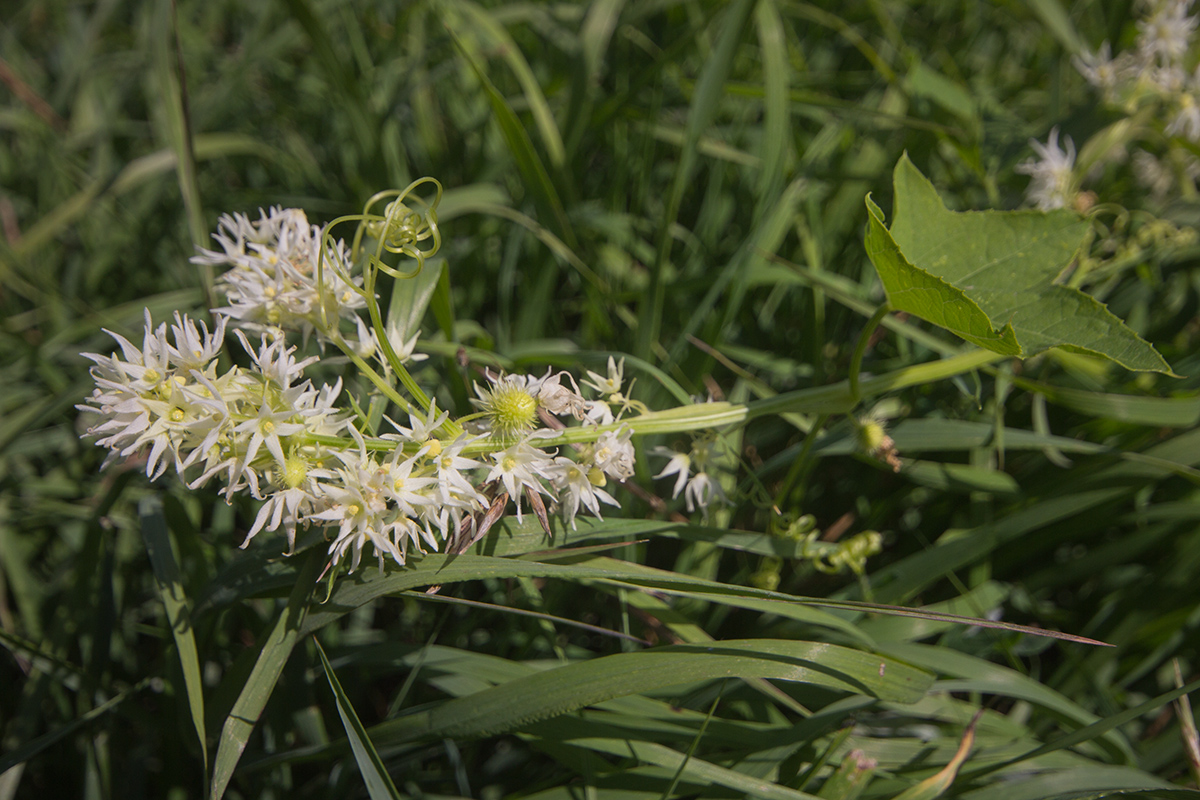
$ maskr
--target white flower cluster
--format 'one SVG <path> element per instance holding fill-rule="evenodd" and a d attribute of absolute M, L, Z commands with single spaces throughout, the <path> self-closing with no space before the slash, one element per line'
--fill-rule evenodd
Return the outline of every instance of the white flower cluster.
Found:
<path fill-rule="evenodd" d="M 1137 23 L 1136 46 L 1113 57 L 1111 45 L 1105 41 L 1096 52 L 1073 56 L 1074 65 L 1086 81 L 1101 91 L 1106 103 L 1121 107 L 1129 116 L 1145 105 L 1152 105 L 1161 115 L 1164 137 L 1181 137 L 1193 143 L 1200 143 L 1200 67 L 1191 40 L 1200 24 L 1200 17 L 1190 15 L 1193 0 L 1148 0 L 1146 15 Z M 1076 174 L 1074 142 L 1065 136 L 1065 149 L 1058 145 L 1058 128 L 1054 128 L 1047 142 L 1029 141 L 1038 157 L 1024 161 L 1015 169 L 1032 177 L 1026 193 L 1027 199 L 1042 210 L 1074 206 L 1082 211 L 1097 198 L 1078 190 L 1083 176 Z M 1133 172 L 1139 183 L 1150 191 L 1155 202 L 1160 202 L 1179 181 L 1193 182 L 1200 171 L 1200 161 L 1184 148 L 1172 147 L 1166 162 L 1139 148 L 1133 154 Z M 1123 144 L 1102 156 L 1100 160 L 1125 160 L 1128 152 Z"/>
<path fill-rule="evenodd" d="M 243 492 L 262 502 L 243 546 L 261 531 L 283 529 L 293 550 L 298 528 L 314 525 L 329 530 L 331 564 L 346 560 L 353 571 L 369 546 L 383 569 L 386 556 L 402 565 L 411 549 L 462 549 L 487 532 L 512 499 L 520 516 L 526 499 L 546 526 L 546 506 L 558 504 L 571 526 L 582 509 L 600 517 L 601 505 L 619 505 L 604 486 L 633 476 L 635 454 L 628 426 L 598 431 L 592 442 L 562 452 L 539 445 L 566 426 L 559 417 L 573 418 L 586 426 L 611 425 L 636 404 L 622 395 L 624 364 L 610 358 L 606 375 L 589 372 L 585 384 L 597 397 L 587 400 L 569 373 L 488 376 L 486 386 L 476 386 L 478 414 L 454 421 L 431 400 L 425 410 L 410 410 L 408 427 L 388 420 L 395 432 L 367 437 L 354 415 L 337 407 L 342 381 L 318 388 L 303 373 L 317 358 L 298 360 L 286 337 L 286 328 L 340 344 L 337 325 L 349 317 L 360 330 L 360 342 L 376 340 L 354 311 L 374 301 L 359 290 L 362 280 L 350 278 L 350 253 L 340 240 L 321 247 L 322 230 L 309 225 L 302 211 L 274 209 L 254 222 L 243 216 L 223 217 L 216 237 L 223 251 L 203 251 L 198 262 L 233 266 L 220 280 L 230 305 L 217 309 L 214 330 L 176 313 L 173 326 L 154 325 L 147 310 L 141 347 L 114 333 L 120 353 L 88 354 L 97 388 L 80 410 L 96 418 L 87 433 L 110 451 L 105 462 L 145 455 L 147 476 L 157 480 L 171 465 L 191 489 L 219 478 L 228 501 Z M 218 362 L 228 325 L 259 333 L 258 343 L 235 330 L 251 364 L 219 371 Z M 318 279 L 317 258 L 332 266 Z"/>
<path fill-rule="evenodd" d="M 330 563 L 356 569 L 369 549 L 382 569 L 388 557 L 402 566 L 411 550 L 446 549 L 461 552 L 487 532 L 513 502 L 519 519 L 528 506 L 548 531 L 547 507 L 559 506 L 571 527 L 582 510 L 600 517 L 602 505 L 619 505 L 605 487 L 634 475 L 635 455 L 630 427 L 619 423 L 630 408 L 644 414 L 645 407 L 625 396 L 624 362 L 609 357 L 606 373 L 587 372 L 587 398 L 570 373 L 488 375 L 475 389 L 478 413 L 454 420 L 427 397 L 401 365 L 415 357 L 415 337 L 404 342 L 391 319 L 379 330 L 366 326 L 358 312 L 365 308 L 378 321 L 373 270 L 403 275 L 375 259 L 360 259 L 361 232 L 395 243 L 394 226 L 408 237 L 388 251 L 419 259 L 437 250 L 431 203 L 426 220 L 411 212 L 393 226 L 396 199 L 384 218 L 363 214 L 353 249 L 309 223 L 302 210 L 273 208 L 254 221 L 243 215 L 222 216 L 215 238 L 220 249 L 200 251 L 195 263 L 229 266 L 218 282 L 228 305 L 213 309 L 217 322 L 214 330 L 176 313 L 173 325 L 154 324 L 147 310 L 141 347 L 114 333 L 120 353 L 88 354 L 97 388 L 80 410 L 96 418 L 87 432 L 109 451 L 105 466 L 120 458 L 145 457 L 147 477 L 157 479 L 171 467 L 190 488 L 201 488 L 217 477 L 228 502 L 242 493 L 262 502 L 242 546 L 263 531 L 284 530 L 292 551 L 298 529 L 315 525 L 328 531 Z M 331 343 L 358 358 L 353 363 L 408 415 L 408 427 L 386 418 L 394 431 L 377 435 L 361 413 L 339 409 L 342 382 L 317 387 L 303 373 L 317 358 L 298 359 L 287 332 Z M 688 454 L 676 454 L 659 477 L 676 474 L 675 497 L 684 491 L 689 512 L 725 497 L 707 467 L 716 455 L 716 439 L 700 438 Z M 233 328 L 250 365 L 218 369 L 227 326 Z M 548 444 L 572 420 L 594 432 L 572 438 L 586 443 L 554 448 Z M 369 363 L 373 358 L 386 376 L 400 376 L 413 398 L 407 402 Z M 433 250 L 409 252 L 422 237 L 435 239 Z M 357 327 L 357 342 L 348 341 L 341 328 Z M 382 334 L 394 352 L 385 355 L 378 346 Z"/>
<path fill-rule="evenodd" d="M 1192 44 L 1192 38 L 1200 23 L 1200 18 L 1190 15 L 1192 0 L 1151 0 L 1147 15 L 1137 23 L 1136 46 L 1113 57 L 1109 42 L 1104 42 L 1096 53 L 1086 53 L 1073 59 L 1075 66 L 1089 83 L 1101 90 L 1107 103 L 1122 105 L 1131 112 L 1143 102 L 1150 100 L 1166 103 L 1170 120 L 1165 129 L 1167 136 L 1182 136 L 1193 142 L 1200 142 L 1200 70 Z"/>
<path fill-rule="evenodd" d="M 1200 20 L 1189 14 L 1193 0 L 1149 0 L 1147 13 L 1137 24 L 1136 46 L 1113 57 L 1111 46 L 1106 40 L 1096 53 L 1085 53 L 1073 58 L 1074 65 L 1088 82 L 1102 91 L 1107 102 L 1117 104 L 1129 104 L 1131 108 L 1147 96 L 1169 97 L 1184 91 L 1197 77 L 1187 73 L 1197 65 L 1189 63 L 1191 40 Z"/>
<path fill-rule="evenodd" d="M 218 285 L 229 305 L 213 310 L 216 315 L 236 321 L 239 327 L 259 332 L 297 330 L 307 338 L 315 331 L 323 337 L 341 318 L 357 322 L 360 341 L 370 341 L 357 313 L 366 306 L 360 277 L 352 279 L 348 251 L 341 239 L 329 244 L 321 252 L 322 228 L 309 224 L 303 210 L 275 208 L 261 212 L 257 222 L 242 214 L 222 215 L 214 238 L 221 250 L 201 250 L 192 263 L 232 267 L 219 278 Z"/>
<path fill-rule="evenodd" d="M 537 503 L 542 495 L 561 504 L 568 523 L 584 508 L 600 516 L 600 503 L 619 505 L 603 488 L 609 477 L 620 481 L 634 474 L 634 452 L 628 428 L 605 432 L 572 459 L 535 447 L 538 431 L 531 427 L 518 439 L 487 447 L 490 465 L 463 452 L 495 440 L 490 434 L 460 435 L 447 444 L 438 438 L 449 416 L 435 407 L 369 443 L 335 406 L 342 384 L 316 389 L 301 373 L 315 358 L 298 361 L 282 339 L 263 338 L 256 348 L 240 331 L 236 332 L 253 365 L 217 373 L 217 360 L 226 326 L 222 317 L 213 332 L 178 314 L 169 336 L 165 323 L 155 328 L 148 314 L 142 348 L 114 333 L 122 354 L 89 354 L 98 388 L 80 410 L 100 417 L 88 432 L 111 451 L 106 464 L 148 449 L 146 474 L 155 480 L 172 464 L 190 488 L 198 488 L 220 475 L 228 499 L 243 491 L 264 502 L 248 534 L 246 544 L 262 530 L 284 529 L 293 548 L 297 527 L 315 524 L 337 528 L 329 549 L 334 565 L 352 551 L 350 569 L 357 569 L 366 545 L 373 547 L 382 569 L 385 555 L 404 565 L 409 546 L 437 548 L 476 525 L 474 516 L 491 506 L 490 488 L 502 488 L 521 507 L 522 492 Z M 501 412 L 513 404 L 534 410 L 558 406 L 564 413 L 587 412 L 612 418 L 606 400 L 587 400 L 561 385 L 561 374 L 538 379 L 514 374 L 493 379 L 490 392 Z M 621 366 L 610 364 L 609 379 L 619 392 Z"/>
<path fill-rule="evenodd" d="M 606 377 L 589 371 L 587 385 L 601 396 L 587 401 L 567 372 L 548 373 L 544 376 L 512 375 L 489 376 L 489 386 L 476 385 L 476 405 L 482 409 L 483 425 L 490 439 L 504 447 L 489 454 L 493 462 L 486 481 L 498 483 L 516 503 L 519 519 L 522 513 L 522 493 L 536 506 L 543 494 L 560 503 L 567 522 L 574 527 L 574 519 L 582 507 L 600 518 L 600 504 L 620 505 L 604 488 L 609 478 L 620 481 L 633 476 L 635 456 L 629 428 L 605 431 L 593 443 L 579 447 L 572 459 L 536 446 L 537 441 L 552 435 L 563 426 L 556 417 L 572 417 L 588 425 L 609 425 L 621 414 L 626 403 L 621 393 L 624 364 L 610 357 Z M 538 421 L 551 423 L 550 427 L 537 426 Z"/>

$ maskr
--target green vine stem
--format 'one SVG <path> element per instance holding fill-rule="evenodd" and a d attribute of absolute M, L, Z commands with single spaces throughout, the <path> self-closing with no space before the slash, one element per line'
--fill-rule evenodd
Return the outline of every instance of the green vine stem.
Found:
<path fill-rule="evenodd" d="M 793 412 L 825 414 L 838 414 L 852 411 L 856 403 L 852 398 L 850 382 L 846 380 L 835 384 L 798 390 L 742 404 L 726 402 L 691 404 L 626 418 L 608 425 L 565 428 L 556 435 L 537 441 L 540 447 L 593 442 L 606 432 L 615 432 L 625 428 L 638 435 L 682 433 L 746 423 L 757 418 Z M 861 381 L 859 387 L 861 395 L 872 395 L 946 379 L 1010 357 L 983 349 L 973 349 L 934 362 L 906 367 Z M 400 396 L 390 387 L 360 359 L 351 354 L 352 358 L 390 399 Z M 495 451 L 495 441 L 481 441 L 464 448 L 464 454 L 485 453 Z M 367 449 L 390 451 L 395 449 L 396 442 L 379 439 L 366 439 Z"/>
<path fill-rule="evenodd" d="M 867 322 L 860 335 L 851 359 L 848 378 L 851 402 L 851 408 L 857 405 L 861 398 L 860 375 L 862 361 L 871 338 L 877 328 L 891 309 L 886 302 L 877 309 Z"/>

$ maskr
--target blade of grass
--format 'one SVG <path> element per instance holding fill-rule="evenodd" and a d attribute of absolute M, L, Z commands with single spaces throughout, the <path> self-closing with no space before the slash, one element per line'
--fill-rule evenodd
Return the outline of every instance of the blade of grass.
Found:
<path fill-rule="evenodd" d="M 374 800 L 399 800 L 400 796 L 384 764 L 336 676 L 320 643 L 315 638 L 313 641 L 326 676 L 335 697 L 337 708 L 356 761 L 370 797 Z"/>
<path fill-rule="evenodd" d="M 147 678 L 132 687 L 126 689 L 102 704 L 98 705 L 77 717 L 67 724 L 46 733 L 20 747 L 12 750 L 0 757 L 0 775 L 14 767 L 30 760 L 50 746 L 70 735 L 85 728 L 93 722 L 114 709 L 149 685 L 152 679 Z"/>
<path fill-rule="evenodd" d="M 525 184 L 529 188 L 546 220 L 552 222 L 557 234 L 571 251 L 578 250 L 578 241 L 561 201 L 548 172 L 535 150 L 527 132 L 508 102 L 490 80 L 476 56 L 451 27 L 446 28 L 460 53 L 480 82 L 487 97 L 506 143 L 512 153 Z"/>
<path fill-rule="evenodd" d="M 650 276 L 650 283 L 639 306 L 637 341 L 634 354 L 648 361 L 660 332 L 664 299 L 664 274 L 673 240 L 671 228 L 676 223 L 684 195 L 690 184 L 697 157 L 699 138 L 714 119 L 724 92 L 724 84 L 731 71 L 735 53 L 741 41 L 754 3 L 749 0 L 737 0 L 713 23 L 719 30 L 717 43 L 713 52 L 706 60 L 695 89 L 687 120 L 686 137 L 656 235 L 657 249 Z"/>
<path fill-rule="evenodd" d="M 319 548 L 314 548 L 306 556 L 287 604 L 274 623 L 247 680 L 223 726 L 214 763 L 210 799 L 219 800 L 223 797 L 251 733 L 276 684 L 300 634 L 300 628 L 305 619 L 308 601 L 325 558 L 324 552 Z"/>
<path fill-rule="evenodd" d="M 173 550 L 161 500 L 151 494 L 139 503 L 139 512 L 142 534 L 154 574 L 159 594 L 176 644 L 193 724 L 200 744 L 204 773 L 207 777 L 208 761 L 207 739 L 204 718 L 203 685 L 189 607 L 178 564 Z"/>
<path fill-rule="evenodd" d="M 863 693 L 909 702 L 921 698 L 932 682 L 928 673 L 866 653 L 829 644 L 778 640 L 715 641 L 712 645 L 678 645 L 637 652 L 623 653 L 568 664 L 440 704 L 434 708 L 389 721 L 370 730 L 376 743 L 393 744 L 431 737 L 464 737 L 497 733 L 608 700 L 678 685 L 727 677 L 764 678 L 811 683 L 853 693 Z"/>
<path fill-rule="evenodd" d="M 519 47 L 502 25 L 497 22 L 489 12 L 470 0 L 457 0 L 453 3 L 484 37 L 491 40 L 489 49 L 503 57 L 516 77 L 534 120 L 553 168 L 561 169 L 566 159 L 561 135 L 538 81 Z"/>

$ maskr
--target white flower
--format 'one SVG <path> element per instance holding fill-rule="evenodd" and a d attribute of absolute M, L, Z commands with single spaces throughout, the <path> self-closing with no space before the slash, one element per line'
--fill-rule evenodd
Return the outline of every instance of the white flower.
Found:
<path fill-rule="evenodd" d="M 570 388 L 562 385 L 561 380 L 564 375 L 573 382 L 573 378 L 567 372 L 560 372 L 553 375 L 548 375 L 541 380 L 541 385 L 537 392 L 537 398 L 539 405 L 551 413 L 559 416 L 569 414 L 577 418 L 582 418 L 585 405 L 585 401 L 579 393 L 578 387 Z"/>
<path fill-rule="evenodd" d="M 1167 196 L 1175 182 L 1174 171 L 1160 162 L 1155 156 L 1144 150 L 1139 150 L 1134 153 L 1132 160 L 1134 175 L 1140 185 L 1147 189 L 1155 200 L 1160 202 Z"/>
<path fill-rule="evenodd" d="M 420 508 L 435 502 L 431 496 L 429 487 L 437 485 L 437 478 L 420 473 L 418 465 L 423 455 L 419 454 L 404 458 L 402 448 L 396 448 L 387 469 L 387 479 L 385 485 L 385 492 L 390 500 L 403 515 L 411 517 L 418 516 Z M 418 474 L 414 474 L 414 470 L 418 470 Z"/>
<path fill-rule="evenodd" d="M 1129 64 L 1127 58 L 1112 59 L 1110 43 L 1105 41 L 1096 53 L 1085 52 L 1072 57 L 1072 63 L 1088 83 L 1103 90 L 1106 97 L 1111 99 L 1118 85 L 1125 79 Z"/>
<path fill-rule="evenodd" d="M 669 457 L 668 463 L 660 473 L 654 476 L 656 480 L 673 474 L 678 475 L 672 493 L 672 498 L 677 498 L 687 482 L 691 465 L 691 457 L 689 453 L 679 453 L 664 447 L 655 447 L 652 454 Z"/>
<path fill-rule="evenodd" d="M 1047 143 L 1043 145 L 1036 140 L 1030 140 L 1030 145 L 1041 158 L 1027 160 L 1016 167 L 1017 172 L 1030 175 L 1032 179 L 1026 193 L 1028 199 L 1032 201 L 1042 210 L 1050 210 L 1067 206 L 1075 194 L 1073 171 L 1076 153 L 1074 144 L 1070 137 L 1065 137 L 1067 149 L 1063 151 L 1058 144 L 1058 127 L 1051 130 Z"/>
<path fill-rule="evenodd" d="M 387 332 L 388 340 L 399 360 L 403 364 L 422 361 L 428 359 L 428 354 L 413 352 L 420 337 L 420 331 L 415 332 L 407 341 L 400 338 L 399 331 L 390 321 L 387 325 Z"/>
<path fill-rule="evenodd" d="M 438 412 L 435 398 L 423 419 L 415 413 L 410 413 L 409 417 L 412 428 L 406 428 L 398 424 L 389 418 L 385 417 L 390 424 L 395 427 L 399 434 L 383 434 L 381 438 L 412 442 L 418 444 L 423 444 L 435 436 L 436 432 L 449 418 L 448 412 Z"/>
<path fill-rule="evenodd" d="M 1165 128 L 1166 134 L 1172 136 L 1181 134 L 1194 143 L 1200 140 L 1200 105 L 1192 93 L 1182 93 L 1179 98 L 1179 109 L 1174 119 Z"/>
<path fill-rule="evenodd" d="M 607 475 L 617 480 L 624 480 L 634 475 L 635 452 L 631 441 L 632 431 L 623 424 L 619 432 L 608 431 L 602 434 L 593 445 L 591 454 L 594 465 Z"/>
<path fill-rule="evenodd" d="M 332 480 L 337 477 L 332 471 L 313 467 L 302 455 L 292 454 L 285 460 L 280 470 L 281 488 L 268 495 L 241 547 L 247 547 L 256 534 L 264 529 L 273 530 L 284 527 L 288 541 L 288 552 L 294 551 L 297 525 L 305 520 L 306 516 L 315 512 L 316 507 L 324 505 L 325 487 L 319 480 Z"/>
<path fill-rule="evenodd" d="M 524 442 L 518 442 L 501 451 L 493 452 L 491 456 L 495 464 L 487 475 L 486 482 L 499 480 L 508 494 L 516 504 L 518 521 L 522 519 L 521 491 L 526 488 L 530 491 L 552 496 L 541 481 L 552 479 L 555 475 L 553 458 L 545 452 L 531 446 Z"/>
<path fill-rule="evenodd" d="M 430 451 L 429 455 L 436 469 L 436 475 L 438 482 L 437 490 L 442 504 L 448 504 L 466 499 L 468 507 L 482 506 L 486 500 L 463 473 L 483 466 L 480 462 L 461 455 L 462 450 L 473 440 L 463 435 L 442 449 L 439 444 L 437 453 Z"/>
<path fill-rule="evenodd" d="M 240 214 L 222 216 L 213 238 L 221 247 L 221 251 L 203 249 L 191 260 L 195 263 L 232 266 L 230 270 L 220 277 L 219 286 L 226 296 L 228 306 L 215 311 L 246 328 L 261 331 L 276 327 L 301 331 L 306 337 L 314 330 L 327 337 L 340 318 L 355 318 L 358 310 L 367 305 L 359 285 L 362 277 L 350 278 L 349 252 L 340 240 L 321 247 L 322 229 L 309 224 L 303 210 L 273 208 L 268 212 L 260 211 L 260 219 L 255 222 Z"/>
<path fill-rule="evenodd" d="M 487 376 L 491 387 L 485 388 L 478 383 L 474 387 L 479 399 L 472 399 L 472 403 L 482 410 L 488 427 L 499 440 L 509 440 L 523 436 L 533 430 L 537 422 L 538 396 L 544 382 L 549 376 L 539 379 L 532 376 L 515 374 L 502 374 L 498 376 Z"/>
<path fill-rule="evenodd" d="M 1197 18 L 1186 15 L 1191 3 L 1177 0 L 1157 3 L 1151 15 L 1136 24 L 1139 32 L 1138 43 L 1139 51 L 1147 61 L 1159 58 L 1164 63 L 1175 63 L 1187 54 L 1191 36 L 1197 26 Z"/>
<path fill-rule="evenodd" d="M 380 571 L 384 566 L 384 556 L 389 554 L 398 565 L 405 564 L 405 556 L 390 535 L 395 520 L 391 518 L 381 482 L 377 480 L 377 471 L 365 463 L 346 470 L 338 470 L 341 485 L 333 484 L 326 489 L 326 495 L 332 505 L 328 510 L 312 515 L 311 519 L 338 523 L 338 532 L 328 551 L 335 566 L 348 550 L 353 550 L 350 571 L 357 569 L 366 545 L 371 544 L 377 554 Z"/>
<path fill-rule="evenodd" d="M 688 511 L 692 513 L 697 507 L 707 513 L 707 508 L 714 500 L 726 504 L 728 500 L 719 482 L 710 477 L 707 472 L 699 472 L 688 481 L 685 492 L 685 498 Z"/>
<path fill-rule="evenodd" d="M 584 384 L 594 389 L 604 396 L 620 393 L 623 381 L 624 357 L 618 362 L 610 355 L 607 364 L 607 376 L 602 376 L 589 370 L 587 374 L 589 378 L 584 380 Z"/>
<path fill-rule="evenodd" d="M 147 309 L 143 342 L 140 349 L 120 335 L 109 332 L 121 348 L 121 355 L 82 354 L 96 363 L 91 371 L 97 387 L 87 404 L 77 406 L 81 411 L 98 415 L 99 421 L 88 429 L 89 434 L 97 437 L 97 444 L 110 449 L 105 467 L 119 457 L 127 457 L 149 445 L 146 473 L 152 480 L 161 476 L 171 461 L 181 473 L 187 460 L 186 452 L 224 422 L 218 406 L 207 402 L 208 389 L 195 381 L 215 368 L 215 360 L 225 328 L 220 323 L 212 334 L 205 326 L 202 335 L 192 320 L 178 315 L 170 333 L 175 345 L 169 343 L 166 324 L 155 327 Z"/>
<path fill-rule="evenodd" d="M 619 503 L 610 495 L 601 488 L 604 480 L 603 474 L 596 470 L 590 470 L 568 458 L 559 456 L 554 460 L 555 474 L 555 486 L 560 490 L 560 500 L 566 520 L 574 530 L 576 526 L 574 521 L 581 505 L 591 511 L 596 517 L 601 518 L 600 502 L 619 507 Z"/>
<path fill-rule="evenodd" d="M 605 400 L 597 400 L 593 401 L 585 401 L 583 408 L 583 420 L 589 424 L 598 426 L 611 424 L 615 419 L 610 405 Z"/>

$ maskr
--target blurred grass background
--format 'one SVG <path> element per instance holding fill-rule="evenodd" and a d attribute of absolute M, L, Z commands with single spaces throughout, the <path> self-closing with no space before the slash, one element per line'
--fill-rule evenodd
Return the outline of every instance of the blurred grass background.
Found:
<path fill-rule="evenodd" d="M 0 716 L 5 754 L 41 743 L 0 781 L 0 796 L 200 797 L 204 777 L 177 659 L 144 550 L 138 501 L 161 496 L 193 600 L 236 559 L 253 509 L 169 485 L 151 488 L 135 468 L 99 473 L 100 452 L 80 437 L 75 405 L 93 386 L 80 352 L 112 349 L 103 327 L 135 338 L 146 306 L 156 315 L 206 309 L 211 278 L 187 261 L 224 212 L 299 205 L 315 224 L 356 210 L 370 194 L 430 174 L 448 188 L 440 214 L 455 314 L 429 340 L 431 383 L 462 344 L 513 368 L 600 367 L 608 353 L 627 353 L 655 364 L 692 394 L 742 399 L 844 379 L 857 333 L 882 297 L 861 245 L 867 191 L 888 208 L 891 168 L 906 150 L 955 208 L 1019 207 L 1026 180 L 1013 169 L 1054 124 L 1081 142 L 1111 120 L 1068 60 L 1080 48 L 1131 37 L 1135 3 L 749 2 L 479 3 L 447 0 L 394 3 L 10 2 L 0 29 L 0 509 Z M 864 796 L 890 796 L 947 764 L 974 709 L 987 704 L 990 742 L 1039 741 L 1122 712 L 1174 687 L 1173 658 L 1188 681 L 1198 673 L 1197 380 L 1136 376 L 1077 357 L 1054 355 L 884 397 L 874 411 L 896 419 L 892 434 L 909 464 L 899 475 L 853 451 L 847 421 L 795 415 L 726 434 L 741 500 L 709 521 L 714 527 L 779 532 L 772 502 L 788 519 L 809 513 L 830 538 L 878 529 L 887 543 L 862 581 L 822 575 L 805 562 L 743 547 L 714 546 L 693 531 L 618 550 L 620 557 L 699 577 L 802 594 L 942 607 L 978 617 L 1002 607 L 1004 618 L 1103 639 L 1115 647 L 1090 648 L 884 617 L 847 616 L 879 641 L 927 641 L 940 649 L 903 654 L 940 672 L 947 691 L 918 708 L 877 706 L 850 738 L 886 766 Z M 538 620 L 406 597 L 369 603 L 322 635 L 343 685 L 365 723 L 468 688 L 418 670 L 426 642 L 449 649 L 447 674 L 475 676 L 504 664 L 620 652 L 628 643 Z M 555 746 L 549 733 L 431 741 L 385 752 L 401 790 L 411 795 L 559 796 L 571 785 L 660 797 L 669 783 L 634 756 Z M 337 796 L 363 791 L 353 761 L 340 752 L 303 755 L 341 734 L 312 648 L 291 660 L 252 742 L 232 789 L 242 797 Z M 666 643 L 697 629 L 717 638 L 827 636 L 791 619 L 693 600 L 663 601 L 569 582 L 491 579 L 446 588 L 454 596 L 560 615 Z M 1197 373 L 1195 250 L 1153 250 L 1092 289 L 1187 376 Z M 1083 771 L 1112 789 L 1129 773 L 1187 780 L 1179 719 L 1161 704 L 1119 722 L 1103 747 L 1084 745 L 1037 797 L 1080 787 Z M 195 613 L 211 735 L 231 705 L 287 580 L 245 603 L 199 602 Z M 774 780 L 814 792 L 847 750 L 849 709 L 770 762 Z M 934 358 L 952 341 L 896 318 L 869 351 L 864 369 L 877 373 Z M 745 688 L 721 698 L 729 717 L 778 728 L 794 713 Z M 1126 172 L 1109 170 L 1101 199 L 1137 209 L 1144 201 Z M 699 722 L 644 736 L 687 753 Z M 702 717 L 715 699 L 711 685 L 672 700 Z M 973 797 L 1010 797 L 983 771 L 965 782 Z M 1183 199 L 1161 213 L 1181 226 L 1196 220 L 1196 203 Z M 637 390 L 654 407 L 675 401 L 645 376 Z M 465 413 L 463 385 L 449 383 L 442 399 Z M 718 761 L 731 743 L 719 737 L 696 752 Z M 1049 701 L 1011 676 L 1027 676 L 1060 700 Z M 625 492 L 627 517 L 653 513 Z M 720 763 L 752 774 L 746 754 Z M 642 485 L 661 467 L 641 462 Z"/>

